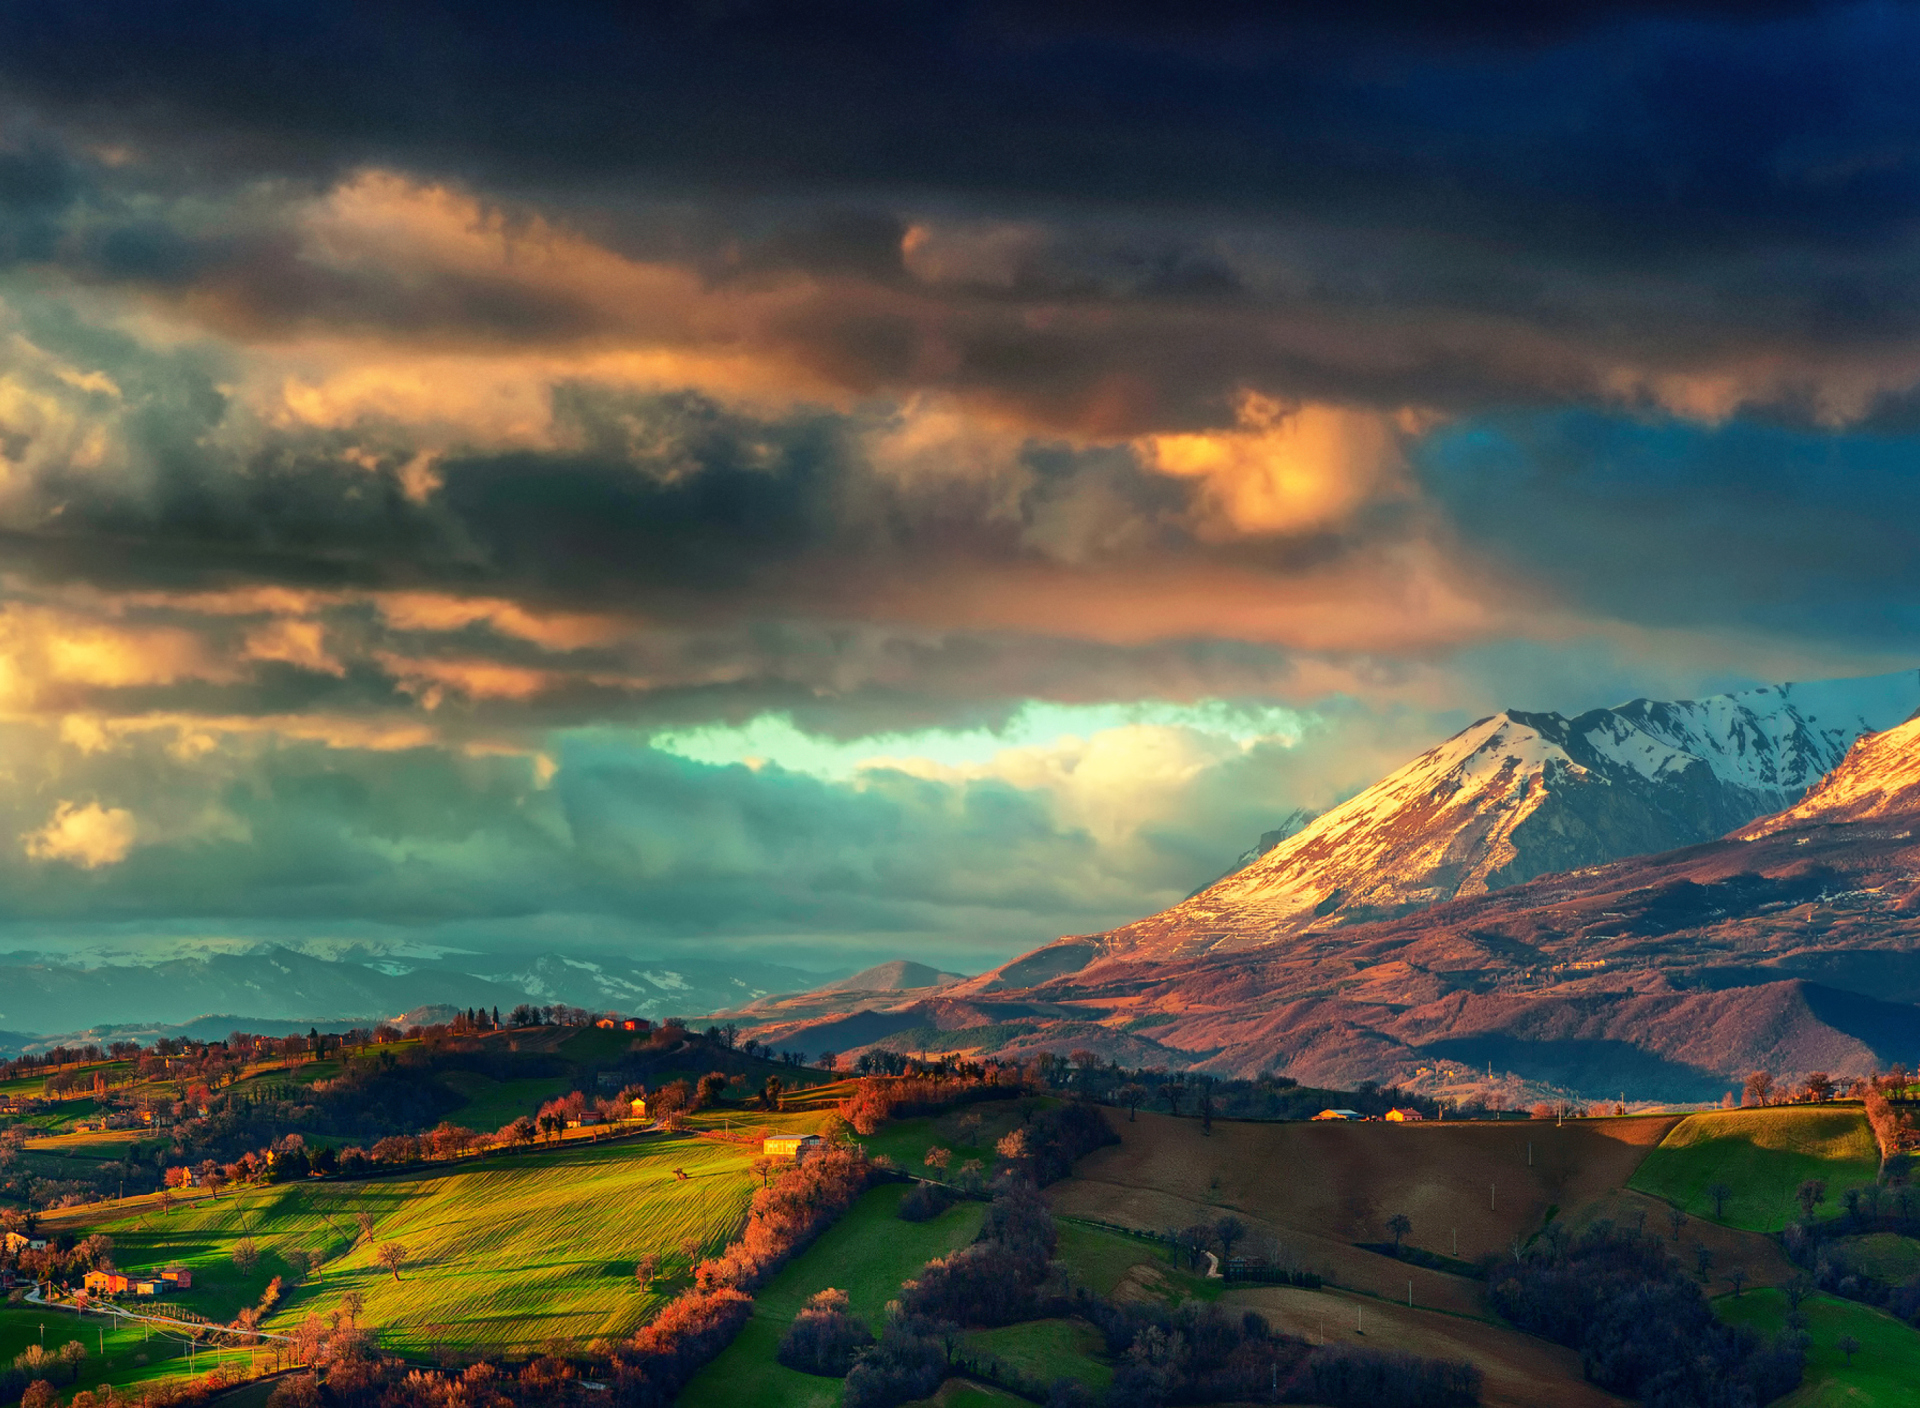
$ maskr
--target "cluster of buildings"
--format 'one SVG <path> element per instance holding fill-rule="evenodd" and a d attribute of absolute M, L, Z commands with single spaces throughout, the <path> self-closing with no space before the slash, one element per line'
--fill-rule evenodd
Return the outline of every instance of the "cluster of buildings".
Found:
<path fill-rule="evenodd" d="M 1377 1119 L 1389 1122 L 1412 1122 L 1423 1121 L 1426 1117 L 1417 1110 L 1395 1107 L 1382 1116 L 1367 1116 L 1353 1110 L 1328 1108 L 1311 1118 L 1315 1121 L 1361 1121 Z"/>
<path fill-rule="evenodd" d="M 155 1275 L 133 1275 L 107 1270 L 87 1271 L 83 1281 L 83 1288 L 90 1293 L 111 1295 L 130 1294 L 140 1297 L 151 1297 L 191 1288 L 191 1271 L 176 1267 L 163 1270 Z"/>

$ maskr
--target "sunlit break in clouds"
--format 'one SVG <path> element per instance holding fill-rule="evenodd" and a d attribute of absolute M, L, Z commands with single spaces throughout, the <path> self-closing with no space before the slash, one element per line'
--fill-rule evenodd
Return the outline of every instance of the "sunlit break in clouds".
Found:
<path fill-rule="evenodd" d="M 1920 99 L 1910 78 L 1920 13 L 1907 5 L 1631 3 L 1217 8 L 749 4 L 680 6 L 12 5 L 0 11 L 0 915 L 10 948 L 77 953 L 106 935 L 631 954 L 756 953 L 821 971 L 899 956 L 972 971 L 1054 938 L 1138 919 L 1213 879 L 1290 811 L 1327 808 L 1469 721 L 1504 707 L 1566 709 L 1914 665 L 1920 507 Z"/>

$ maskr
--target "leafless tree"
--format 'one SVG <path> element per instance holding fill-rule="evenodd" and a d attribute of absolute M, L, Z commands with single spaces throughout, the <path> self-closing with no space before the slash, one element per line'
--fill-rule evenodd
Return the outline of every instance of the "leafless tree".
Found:
<path fill-rule="evenodd" d="M 390 1241 L 380 1247 L 375 1255 L 376 1264 L 390 1271 L 397 1282 L 401 1280 L 400 1269 L 406 1259 L 406 1248 L 401 1243 Z"/>
<path fill-rule="evenodd" d="M 1732 1195 L 1733 1189 L 1725 1182 L 1715 1181 L 1704 1190 L 1713 1203 L 1715 1220 L 1722 1220 L 1725 1203 Z"/>
<path fill-rule="evenodd" d="M 1393 1249 L 1396 1256 L 1400 1254 L 1402 1240 L 1410 1233 L 1412 1225 L 1410 1218 L 1404 1213 L 1395 1213 L 1386 1221 L 1386 1226 L 1393 1239 Z"/>

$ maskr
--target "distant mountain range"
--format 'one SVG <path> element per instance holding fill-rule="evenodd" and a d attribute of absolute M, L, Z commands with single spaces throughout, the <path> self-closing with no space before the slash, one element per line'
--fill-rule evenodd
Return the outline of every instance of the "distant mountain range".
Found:
<path fill-rule="evenodd" d="M 1064 939 L 962 983 L 801 1020 L 769 1009 L 768 1036 L 809 1049 L 875 1043 L 911 1050 L 1092 1051 L 1128 1063 L 1244 1074 L 1274 1069 L 1320 1085 L 1391 1079 L 1436 1093 L 1525 1095 L 1547 1090 L 1668 1100 L 1714 1099 L 1752 1070 L 1858 1072 L 1920 1057 L 1920 720 L 1920 675 L 1780 687 L 1672 705 L 1643 701 L 1574 718 L 1512 712 L 1475 724 L 1182 905 L 1107 934 Z"/>
<path fill-rule="evenodd" d="M 38 955 L 0 955 L 0 1050 L 37 1048 L 52 1034 L 128 1036 L 185 1027 L 198 1036 L 209 1020 L 223 1037 L 229 1030 L 275 1031 L 386 1020 L 428 1004 L 510 1008 L 522 1002 L 557 1003 L 655 1018 L 701 1013 L 816 984 L 821 974 L 752 960 L 618 959 L 602 953 L 547 953 L 534 958 L 507 959 L 493 954 L 443 954 L 430 960 L 402 959 L 370 951 L 325 958 L 276 944 L 252 949 L 146 963 L 66 964 Z"/>

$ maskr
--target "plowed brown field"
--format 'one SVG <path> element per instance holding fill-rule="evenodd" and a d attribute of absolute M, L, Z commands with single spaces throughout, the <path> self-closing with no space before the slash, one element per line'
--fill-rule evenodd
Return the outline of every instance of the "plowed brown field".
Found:
<path fill-rule="evenodd" d="M 1228 1291 L 1231 1301 L 1256 1306 L 1290 1330 L 1316 1337 L 1319 1324 L 1352 1340 L 1357 1306 L 1364 1305 L 1368 1344 L 1474 1360 L 1487 1375 L 1486 1402 L 1493 1405 L 1597 1405 L 1621 1402 L 1583 1382 L 1575 1354 L 1503 1326 L 1487 1305 L 1483 1281 L 1408 1264 L 1355 1244 L 1388 1242 L 1387 1218 L 1404 1212 L 1413 1223 L 1410 1245 L 1470 1262 L 1539 1233 L 1550 1211 L 1576 1229 L 1600 1216 L 1670 1235 L 1666 1205 L 1623 1186 L 1678 1116 L 1488 1123 L 1215 1123 L 1211 1136 L 1197 1122 L 1142 1112 L 1134 1122 L 1108 1117 L 1123 1141 L 1080 1160 L 1074 1177 L 1052 1186 L 1048 1195 L 1058 1213 L 1160 1232 L 1234 1213 L 1250 1225 L 1252 1246 L 1273 1238 L 1343 1291 L 1312 1292 L 1262 1287 Z M 1766 1238 L 1695 1219 L 1682 1229 L 1679 1241 L 1689 1259 L 1696 1241 L 1712 1249 L 1717 1272 L 1740 1265 L 1753 1285 L 1777 1283 L 1790 1273 L 1784 1258 Z"/>

